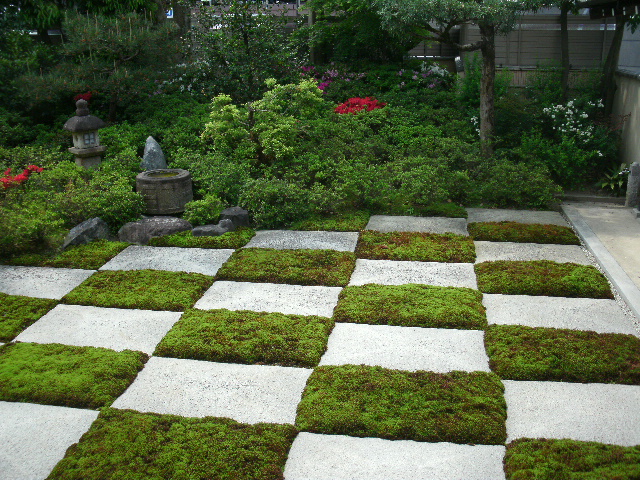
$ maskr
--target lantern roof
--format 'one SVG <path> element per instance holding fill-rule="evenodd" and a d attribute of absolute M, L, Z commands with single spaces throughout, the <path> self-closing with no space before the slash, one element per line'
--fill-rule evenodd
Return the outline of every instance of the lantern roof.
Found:
<path fill-rule="evenodd" d="M 76 103 L 76 116 L 72 117 L 64 124 L 63 128 L 71 132 L 81 132 L 95 130 L 102 128 L 107 125 L 104 121 L 97 117 L 89 114 L 88 103 L 85 99 L 79 99 Z"/>

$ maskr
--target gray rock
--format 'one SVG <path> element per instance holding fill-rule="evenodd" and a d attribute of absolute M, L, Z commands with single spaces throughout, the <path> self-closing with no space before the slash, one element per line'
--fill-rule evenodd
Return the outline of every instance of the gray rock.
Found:
<path fill-rule="evenodd" d="M 153 237 L 162 236 L 192 229 L 192 225 L 187 221 L 179 218 L 168 216 L 154 216 L 156 217 L 144 218 L 136 222 L 130 222 L 124 225 L 118 232 L 118 236 L 121 241 L 139 244 L 146 244 Z"/>
<path fill-rule="evenodd" d="M 147 138 L 143 156 L 143 160 L 140 165 L 142 170 L 146 171 L 147 170 L 163 169 L 167 168 L 165 156 L 160 146 L 151 135 Z"/>
<path fill-rule="evenodd" d="M 243 227 L 248 227 L 250 224 L 249 214 L 247 210 L 245 210 L 240 207 L 234 206 L 236 207 L 231 207 L 224 210 L 221 213 L 220 220 L 231 220 L 236 228 Z"/>
<path fill-rule="evenodd" d="M 236 230 L 232 220 L 226 219 L 221 221 L 216 225 L 207 225 L 195 227 L 192 231 L 192 236 L 219 236 L 230 231 Z"/>
<path fill-rule="evenodd" d="M 111 233 L 107 224 L 100 217 L 95 217 L 79 224 L 70 230 L 65 239 L 62 248 L 65 249 L 71 246 L 82 245 L 98 239 L 113 239 L 115 238 Z"/>

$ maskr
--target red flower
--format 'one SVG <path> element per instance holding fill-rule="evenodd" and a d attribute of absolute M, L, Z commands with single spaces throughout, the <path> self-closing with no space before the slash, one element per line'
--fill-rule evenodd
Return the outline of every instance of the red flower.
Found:
<path fill-rule="evenodd" d="M 371 111 L 380 108 L 384 107 L 386 103 L 377 101 L 377 100 L 370 97 L 361 98 L 355 97 L 350 99 L 346 102 L 339 105 L 335 108 L 335 112 L 341 114 L 350 113 L 354 114 L 362 110 Z"/>

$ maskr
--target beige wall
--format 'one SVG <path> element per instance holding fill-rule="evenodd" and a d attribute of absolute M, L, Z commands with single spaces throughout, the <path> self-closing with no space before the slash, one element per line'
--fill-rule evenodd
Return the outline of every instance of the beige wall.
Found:
<path fill-rule="evenodd" d="M 622 132 L 622 143 L 620 153 L 621 162 L 629 164 L 636 162 L 640 162 L 640 76 L 618 72 L 616 76 L 617 84 L 618 88 L 616 92 L 614 107 L 614 114 L 623 115 L 631 114 L 630 118 L 625 122 Z"/>

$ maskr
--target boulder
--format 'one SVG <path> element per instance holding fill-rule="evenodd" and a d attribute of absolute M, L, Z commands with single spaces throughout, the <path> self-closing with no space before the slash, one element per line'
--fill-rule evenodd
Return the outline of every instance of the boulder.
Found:
<path fill-rule="evenodd" d="M 65 249 L 69 247 L 88 243 L 94 240 L 103 239 L 113 239 L 115 238 L 111 233 L 107 224 L 100 217 L 95 217 L 79 224 L 71 229 L 65 239 L 62 248 Z"/>
<path fill-rule="evenodd" d="M 166 216 L 153 216 L 155 217 L 144 218 L 136 222 L 130 222 L 126 224 L 119 230 L 118 235 L 120 241 L 146 245 L 152 237 L 162 236 L 192 229 L 192 225 L 187 221 L 176 217 Z"/>
<path fill-rule="evenodd" d="M 236 230 L 234 226 L 232 220 L 226 219 L 221 221 L 216 225 L 207 225 L 195 227 L 192 231 L 192 236 L 219 236 L 230 231 Z"/>
<path fill-rule="evenodd" d="M 235 228 L 244 227 L 248 227 L 250 224 L 250 220 L 248 211 L 241 208 L 242 207 L 234 206 L 236 207 L 231 207 L 224 210 L 221 213 L 220 219 L 223 220 L 227 219 L 232 221 Z"/>
<path fill-rule="evenodd" d="M 143 157 L 143 160 L 140 166 L 143 171 L 161 169 L 166 169 L 167 165 L 165 156 L 158 142 L 151 136 L 149 136 L 146 141 Z"/>

